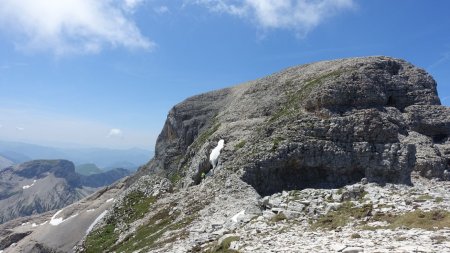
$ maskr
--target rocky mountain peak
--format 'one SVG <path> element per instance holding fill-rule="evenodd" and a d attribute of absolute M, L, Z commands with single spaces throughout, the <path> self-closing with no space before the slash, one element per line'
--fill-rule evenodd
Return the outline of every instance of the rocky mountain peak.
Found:
<path fill-rule="evenodd" d="M 50 173 L 54 174 L 55 177 L 62 178 L 66 179 L 69 184 L 73 187 L 77 187 L 81 186 L 80 181 L 79 175 L 75 172 L 75 168 L 74 164 L 70 161 L 64 160 L 34 160 L 27 162 L 23 163 L 14 167 L 14 172 L 21 176 L 26 178 L 43 177 L 47 176 L 49 172 Z"/>
<path fill-rule="evenodd" d="M 449 246 L 450 196 L 448 190 L 450 175 L 450 109 L 441 105 L 433 78 L 423 70 L 403 60 L 381 56 L 324 61 L 293 67 L 257 80 L 191 97 L 173 107 L 157 140 L 155 156 L 134 175 L 58 212 L 39 217 L 41 221 L 60 215 L 65 222 L 55 227 L 45 224 L 36 227 L 18 228 L 11 222 L 1 227 L 15 232 L 32 231 L 8 250 L 39 249 L 84 252 L 268 252 L 274 251 L 295 252 L 385 252 L 389 251 L 408 252 L 417 251 L 444 252 Z M 69 230 L 78 232 L 65 236 Z"/>
<path fill-rule="evenodd" d="M 416 157 L 418 145 L 408 137 L 412 132 L 426 136 L 431 143 L 446 142 L 449 132 L 450 116 L 446 107 L 441 106 L 436 89 L 436 83 L 428 73 L 403 60 L 380 56 L 376 57 L 354 58 L 319 62 L 290 68 L 261 79 L 236 86 L 191 97 L 171 109 L 156 145 L 156 154 L 143 173 L 150 171 L 176 178 L 185 177 L 182 184 L 186 186 L 200 183 L 200 174 L 209 172 L 212 168 L 208 161 L 209 154 L 219 139 L 225 139 L 226 145 L 219 160 L 219 167 L 235 171 L 248 183 L 252 185 L 263 195 L 290 189 L 300 189 L 313 186 L 322 187 L 337 187 L 366 178 L 371 182 L 384 183 L 388 182 L 410 184 L 410 172 L 417 168 L 427 174 L 442 177 L 448 166 L 449 157 L 440 157 L 442 164 L 438 172 L 435 166 L 425 168 Z M 429 117 L 439 111 L 440 118 Z"/>

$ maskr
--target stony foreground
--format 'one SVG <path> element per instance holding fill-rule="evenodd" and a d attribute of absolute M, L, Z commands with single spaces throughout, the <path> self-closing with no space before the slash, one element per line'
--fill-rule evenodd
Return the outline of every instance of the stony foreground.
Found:
<path fill-rule="evenodd" d="M 189 240 L 165 249 L 174 252 L 186 252 L 186 245 L 206 241 L 195 248 L 199 251 L 222 252 L 223 247 L 229 247 L 230 252 L 384 252 L 450 252 L 450 190 L 450 182 L 430 180 L 416 175 L 413 179 L 414 186 L 388 184 L 384 186 L 371 183 L 367 184 L 356 184 L 339 189 L 306 189 L 299 191 L 292 191 L 275 194 L 262 199 L 260 203 L 268 208 L 260 215 L 238 215 L 236 228 L 231 230 L 223 229 L 220 224 L 224 225 L 229 221 L 218 221 L 211 227 L 212 231 L 205 230 L 211 235 L 207 241 L 202 232 L 195 234 L 196 228 L 191 229 L 193 232 Z M 421 217 L 422 210 L 424 214 L 440 211 L 445 217 Z M 354 210 L 341 209 L 352 203 Z M 397 219 L 382 219 L 387 216 L 401 217 Z M 358 213 L 359 217 L 351 217 L 350 213 Z M 418 214 L 417 216 L 405 217 L 409 214 Z M 164 250 L 156 250 L 151 252 L 164 252 Z M 226 235 L 220 236 L 224 231 Z M 215 241 L 214 236 L 219 239 Z"/>

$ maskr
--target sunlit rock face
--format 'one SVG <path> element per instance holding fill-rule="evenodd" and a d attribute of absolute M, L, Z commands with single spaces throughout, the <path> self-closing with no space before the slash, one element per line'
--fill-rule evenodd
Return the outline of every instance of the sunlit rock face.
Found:
<path fill-rule="evenodd" d="M 365 177 L 369 182 L 410 184 L 410 175 L 414 168 L 426 176 L 444 178 L 450 156 L 446 153 L 450 120 L 449 109 L 441 105 L 433 78 L 424 71 L 402 60 L 386 57 L 366 57 L 320 62 L 294 67 L 261 79 L 237 86 L 192 97 L 172 108 L 157 143 L 155 157 L 143 171 L 154 171 L 162 174 L 186 176 L 182 184 L 187 186 L 199 183 L 200 174 L 213 169 L 208 162 L 208 156 L 219 140 L 224 139 L 226 144 L 218 160 L 218 167 L 237 171 L 243 179 L 263 195 L 290 189 L 302 189 L 306 187 L 335 187 L 356 182 Z M 424 152 L 426 161 L 416 155 Z"/>

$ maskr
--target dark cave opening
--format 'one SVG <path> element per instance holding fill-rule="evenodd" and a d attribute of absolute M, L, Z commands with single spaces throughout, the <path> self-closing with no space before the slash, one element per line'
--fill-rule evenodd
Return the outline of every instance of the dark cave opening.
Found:
<path fill-rule="evenodd" d="M 431 138 L 433 138 L 433 142 L 436 143 L 442 143 L 446 141 L 448 137 L 448 135 L 444 134 L 438 134 L 436 135 L 435 135 Z"/>
<path fill-rule="evenodd" d="M 390 107 L 396 107 L 396 101 L 394 97 L 393 96 L 389 96 L 387 103 L 387 106 Z"/>
<path fill-rule="evenodd" d="M 339 188 L 349 184 L 353 184 L 362 181 L 360 180 L 366 176 L 363 168 L 355 168 L 338 170 L 329 168 L 300 166 L 293 162 L 289 162 L 282 166 L 271 166 L 251 168 L 246 170 L 242 178 L 247 183 L 251 185 L 261 196 L 265 196 L 284 191 L 297 190 L 301 190 L 307 188 L 323 188 L 327 189 L 334 188 Z"/>

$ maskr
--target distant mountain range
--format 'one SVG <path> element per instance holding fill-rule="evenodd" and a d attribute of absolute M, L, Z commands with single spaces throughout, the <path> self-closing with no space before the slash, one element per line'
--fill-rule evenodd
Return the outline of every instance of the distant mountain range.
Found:
<path fill-rule="evenodd" d="M 90 148 L 61 148 L 44 146 L 18 142 L 12 142 L 0 141 L 0 169 L 4 168 L 13 164 L 17 164 L 32 160 L 43 159 L 64 159 L 72 161 L 75 165 L 88 164 L 93 164 L 102 169 L 107 170 L 117 168 L 122 168 L 130 170 L 135 170 L 141 165 L 145 164 L 153 155 L 153 151 L 138 148 L 124 149 Z"/>
<path fill-rule="evenodd" d="M 0 224 L 6 221 L 22 216 L 26 216 L 64 207 L 92 193 L 101 187 L 106 186 L 130 174 L 130 170 L 120 169 L 115 169 L 90 175 L 81 175 L 75 171 L 75 167 L 72 162 L 65 160 L 33 160 L 21 164 L 8 167 L 0 171 Z"/>

